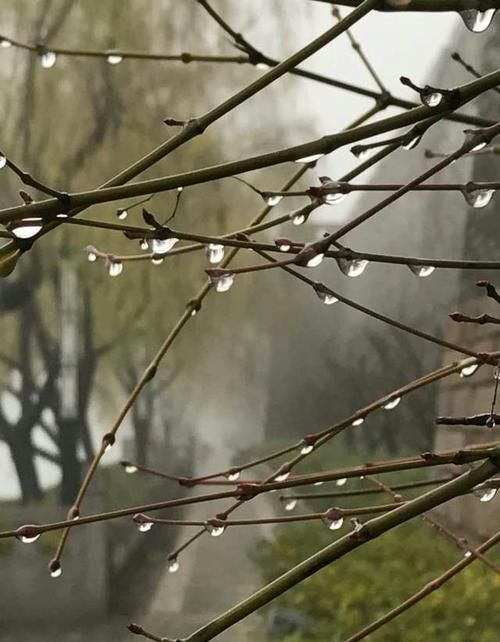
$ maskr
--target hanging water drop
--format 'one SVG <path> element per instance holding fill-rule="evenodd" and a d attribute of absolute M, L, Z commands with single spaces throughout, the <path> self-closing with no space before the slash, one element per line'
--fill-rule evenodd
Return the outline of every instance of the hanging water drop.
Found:
<path fill-rule="evenodd" d="M 283 196 L 281 195 L 268 195 L 265 200 L 266 204 L 270 207 L 273 207 L 279 204 L 283 198 Z"/>
<path fill-rule="evenodd" d="M 178 561 L 177 558 L 173 558 L 173 559 L 169 561 L 168 568 L 168 572 L 171 573 L 175 573 L 179 570 L 179 566 L 180 566 Z"/>
<path fill-rule="evenodd" d="M 442 93 L 438 91 L 430 91 L 422 94 L 422 102 L 427 106 L 432 108 L 437 106 L 440 104 L 444 97 Z"/>
<path fill-rule="evenodd" d="M 355 277 L 359 276 L 363 273 L 365 269 L 368 264 L 368 261 L 364 259 L 353 259 L 351 260 L 339 258 L 337 261 L 338 266 L 342 273 L 349 277 Z"/>
<path fill-rule="evenodd" d="M 17 238 L 26 239 L 32 238 L 34 236 L 39 233 L 42 228 L 42 218 L 27 218 L 20 221 L 16 221 L 11 224 L 10 229 Z"/>
<path fill-rule="evenodd" d="M 97 259 L 97 255 L 95 251 L 91 250 L 89 250 L 87 256 L 87 260 L 90 262 L 95 262 Z"/>
<path fill-rule="evenodd" d="M 320 481 L 316 482 L 312 485 L 316 486 L 320 486 L 324 484 L 324 482 L 323 481 Z"/>
<path fill-rule="evenodd" d="M 495 189 L 479 189 L 471 191 L 464 191 L 464 196 L 466 201 L 474 208 L 479 209 L 487 206 L 490 202 L 495 192 Z"/>
<path fill-rule="evenodd" d="M 138 470 L 137 466 L 133 465 L 134 464 L 127 463 L 124 467 L 125 472 L 128 474 L 133 474 L 137 472 Z"/>
<path fill-rule="evenodd" d="M 363 417 L 360 417 L 356 419 L 352 422 L 353 427 L 354 426 L 358 426 L 363 424 L 365 420 L 364 419 Z"/>
<path fill-rule="evenodd" d="M 41 534 L 37 526 L 33 525 L 26 525 L 17 529 L 16 534 L 17 539 L 26 544 L 30 544 L 35 542 L 39 539 Z"/>
<path fill-rule="evenodd" d="M 314 162 L 318 160 L 324 156 L 323 152 L 318 154 L 315 154 L 298 159 L 294 162 L 299 163 L 305 163 L 305 164 Z"/>
<path fill-rule="evenodd" d="M 304 444 L 300 450 L 300 454 L 302 455 L 306 455 L 312 452 L 314 448 L 315 447 L 311 444 Z"/>
<path fill-rule="evenodd" d="M 171 250 L 178 241 L 178 238 L 170 237 L 166 239 L 152 239 L 151 246 L 153 253 L 160 254 L 164 254 Z"/>
<path fill-rule="evenodd" d="M 62 569 L 59 565 L 59 567 L 52 570 L 51 570 L 50 574 L 51 578 L 59 578 L 62 574 Z"/>
<path fill-rule="evenodd" d="M 391 410 L 397 407 L 401 401 L 401 397 L 398 396 L 391 399 L 381 406 L 386 410 Z"/>
<path fill-rule="evenodd" d="M 466 27 L 471 31 L 475 33 L 480 33 L 486 30 L 491 23 L 497 9 L 493 8 L 480 11 L 476 9 L 467 9 L 459 12 L 460 15 Z"/>
<path fill-rule="evenodd" d="M 336 509 L 330 509 L 327 513 L 323 520 L 326 525 L 328 529 L 333 531 L 339 529 L 343 526 L 344 520 L 343 516 L 338 514 L 338 510 L 337 512 Z M 331 513 L 331 517 L 327 516 Z"/>
<path fill-rule="evenodd" d="M 206 525 L 206 529 L 209 534 L 213 537 L 217 537 L 221 536 L 224 532 L 225 530 L 225 526 L 219 525 L 215 525 L 208 523 Z"/>
<path fill-rule="evenodd" d="M 106 59 L 108 63 L 112 65 L 116 65 L 122 62 L 123 58 L 122 56 L 116 53 L 109 53 Z"/>
<path fill-rule="evenodd" d="M 306 220 L 306 216 L 303 214 L 297 214 L 292 217 L 292 221 L 293 225 L 299 226 L 303 224 Z"/>
<path fill-rule="evenodd" d="M 472 552 L 470 550 L 466 550 L 464 554 L 464 558 L 470 558 L 472 556 Z"/>
<path fill-rule="evenodd" d="M 340 487 L 345 486 L 347 482 L 347 478 L 341 478 L 336 481 L 336 485 Z"/>
<path fill-rule="evenodd" d="M 5 38 L 0 38 L 0 47 L 3 48 L 10 48 L 12 45 L 11 41 Z"/>
<path fill-rule="evenodd" d="M 55 64 L 57 59 L 56 53 L 52 51 L 48 50 L 43 52 L 40 57 L 41 64 L 43 68 L 48 69 L 52 68 Z"/>
<path fill-rule="evenodd" d="M 291 248 L 291 242 L 286 239 L 276 239 L 275 243 L 279 250 L 279 251 L 284 252 L 288 252 Z"/>
<path fill-rule="evenodd" d="M 345 198 L 347 194 L 342 192 L 331 192 L 333 193 L 328 193 L 323 197 L 323 201 L 328 204 L 331 205 L 337 204 L 341 202 Z"/>
<path fill-rule="evenodd" d="M 408 266 L 412 273 L 419 277 L 424 278 L 432 274 L 435 270 L 435 266 L 427 265 L 417 265 L 409 264 Z"/>
<path fill-rule="evenodd" d="M 140 249 L 143 250 L 148 250 L 149 248 L 149 244 L 147 240 L 146 239 L 142 239 L 140 242 Z"/>
<path fill-rule="evenodd" d="M 324 253 L 317 253 L 317 254 L 308 260 L 306 264 L 307 267 L 315 267 L 319 266 L 322 262 L 324 258 Z"/>
<path fill-rule="evenodd" d="M 471 364 L 473 365 L 463 367 L 460 371 L 460 377 L 462 378 L 466 378 L 471 376 L 476 372 L 479 367 L 479 364 L 475 363 L 477 364 Z"/>
<path fill-rule="evenodd" d="M 322 289 L 318 289 L 317 288 L 316 293 L 319 299 L 326 305 L 331 305 L 337 302 L 338 300 L 337 298 L 327 291 Z"/>
<path fill-rule="evenodd" d="M 493 500 L 497 494 L 497 488 L 482 488 L 473 490 L 473 494 L 478 497 L 479 501 L 485 503 L 489 502 Z"/>
<path fill-rule="evenodd" d="M 295 506 L 296 508 L 297 500 L 295 499 L 290 499 L 285 502 L 284 509 L 289 512 L 294 510 Z"/>
<path fill-rule="evenodd" d="M 278 482 L 283 482 L 287 480 L 290 474 L 289 472 L 285 472 L 285 473 L 280 474 L 275 477 L 275 481 Z"/>
<path fill-rule="evenodd" d="M 214 243 L 210 243 L 207 247 L 207 255 L 209 263 L 214 264 L 220 263 L 223 260 L 225 251 L 224 245 Z"/>
<path fill-rule="evenodd" d="M 234 274 L 230 272 L 215 275 L 211 275 L 211 280 L 217 292 L 225 292 L 229 290 L 232 286 L 234 282 Z"/>
<path fill-rule="evenodd" d="M 256 63 L 255 67 L 260 70 L 266 70 L 268 69 L 268 65 L 266 63 L 262 62 L 257 62 L 259 63 Z"/>
<path fill-rule="evenodd" d="M 128 212 L 126 208 L 118 208 L 116 212 L 117 218 L 120 220 L 124 220 L 127 218 L 128 214 Z"/>
<path fill-rule="evenodd" d="M 115 277 L 121 274 L 123 270 L 123 265 L 121 261 L 109 260 L 108 263 L 108 272 L 111 277 Z"/>
<path fill-rule="evenodd" d="M 164 259 L 161 257 L 153 257 L 151 260 L 152 264 L 155 265 L 159 265 L 163 263 Z"/>
<path fill-rule="evenodd" d="M 7 159 L 5 155 L 2 153 L 0 153 L 0 169 L 4 168 L 5 167 L 7 163 Z"/>
<path fill-rule="evenodd" d="M 232 482 L 238 480 L 240 476 L 240 472 L 238 471 L 232 471 L 234 472 L 229 472 L 227 475 L 227 479 Z"/>

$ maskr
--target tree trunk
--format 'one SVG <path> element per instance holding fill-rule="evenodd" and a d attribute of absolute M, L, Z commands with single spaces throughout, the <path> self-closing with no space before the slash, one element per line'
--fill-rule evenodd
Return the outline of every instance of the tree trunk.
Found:
<path fill-rule="evenodd" d="M 31 432 L 22 431 L 16 431 L 9 444 L 12 457 L 18 478 L 21 490 L 23 504 L 27 504 L 41 499 L 42 493 L 34 460 L 33 447 L 31 441 Z"/>
<path fill-rule="evenodd" d="M 59 441 L 61 465 L 61 476 L 60 499 L 63 505 L 71 505 L 74 501 L 79 489 L 81 476 L 80 475 L 80 463 L 77 456 L 78 434 L 78 429 L 79 419 L 70 418 L 66 419 L 58 417 Z"/>

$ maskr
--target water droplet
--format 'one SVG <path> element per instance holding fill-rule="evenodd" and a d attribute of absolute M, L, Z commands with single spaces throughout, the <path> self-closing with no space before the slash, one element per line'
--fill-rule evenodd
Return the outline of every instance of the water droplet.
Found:
<path fill-rule="evenodd" d="M 152 239 L 151 246 L 152 251 L 157 254 L 164 254 L 171 250 L 178 241 L 179 239 L 172 237 L 165 239 Z"/>
<path fill-rule="evenodd" d="M 407 151 L 409 151 L 415 148 L 419 143 L 422 137 L 421 135 L 418 135 L 414 137 L 407 143 L 402 145 L 402 148 Z"/>
<path fill-rule="evenodd" d="M 287 511 L 293 511 L 296 506 L 297 502 L 297 500 L 295 499 L 290 499 L 286 501 L 284 507 L 286 512 Z"/>
<path fill-rule="evenodd" d="M 282 240 L 276 239 L 275 243 L 280 251 L 284 252 L 288 252 L 291 248 L 291 246 L 290 242 Z"/>
<path fill-rule="evenodd" d="M 52 51 L 48 50 L 47 49 L 40 57 L 41 64 L 43 68 L 47 69 L 51 68 L 55 65 L 57 58 L 56 53 Z"/>
<path fill-rule="evenodd" d="M 343 516 L 336 516 L 332 519 L 326 516 L 322 519 L 326 525 L 328 529 L 333 531 L 339 529 L 343 526 L 344 520 Z M 333 515 L 335 513 L 335 509 L 330 509 Z"/>
<path fill-rule="evenodd" d="M 173 559 L 169 561 L 168 568 L 168 572 L 171 573 L 175 573 L 179 570 L 179 566 L 180 566 L 178 561 L 177 558 L 173 558 Z"/>
<path fill-rule="evenodd" d="M 54 568 L 50 573 L 51 578 L 59 578 L 62 574 L 62 568 L 60 565 L 58 568 Z"/>
<path fill-rule="evenodd" d="M 0 153 L 0 169 L 4 168 L 5 167 L 7 163 L 7 159 L 5 155 Z"/>
<path fill-rule="evenodd" d="M 121 55 L 115 54 L 109 54 L 106 59 L 108 63 L 112 65 L 116 65 L 122 62 L 123 58 Z"/>
<path fill-rule="evenodd" d="M 27 218 L 12 223 L 10 228 L 12 232 L 17 238 L 26 239 L 32 238 L 34 236 L 42 229 L 42 219 L 38 218 Z"/>
<path fill-rule="evenodd" d="M 460 377 L 465 378 L 472 376 L 476 371 L 479 368 L 479 364 L 475 363 L 477 364 L 471 364 L 473 365 L 463 367 L 460 371 Z"/>
<path fill-rule="evenodd" d="M 492 501 L 495 497 L 497 493 L 498 488 L 482 488 L 478 489 L 474 489 L 473 494 L 478 497 L 480 502 L 486 503 Z"/>
<path fill-rule="evenodd" d="M 316 486 L 320 486 L 324 484 L 324 482 L 323 481 L 320 481 L 316 482 L 312 485 Z"/>
<path fill-rule="evenodd" d="M 56 214 L 56 218 L 61 219 L 65 219 L 69 218 L 69 215 L 66 213 L 61 212 L 61 213 Z"/>
<path fill-rule="evenodd" d="M 148 250 L 149 248 L 149 244 L 147 240 L 146 239 L 142 239 L 140 242 L 140 249 L 143 250 Z"/>
<path fill-rule="evenodd" d="M 124 220 L 127 218 L 128 214 L 128 213 L 127 209 L 123 208 L 118 208 L 116 212 L 117 218 L 120 220 Z"/>
<path fill-rule="evenodd" d="M 494 417 L 490 415 L 486 421 L 486 426 L 491 429 L 494 428 L 495 428 L 496 424 L 495 418 Z"/>
<path fill-rule="evenodd" d="M 108 263 L 108 272 L 111 277 L 115 277 L 121 274 L 123 270 L 123 264 L 119 261 L 115 261 L 109 260 Z"/>
<path fill-rule="evenodd" d="M 472 552 L 470 550 L 466 550 L 464 554 L 464 558 L 470 558 L 472 556 Z"/>
<path fill-rule="evenodd" d="M 495 192 L 495 189 L 479 189 L 471 191 L 465 191 L 464 194 L 465 200 L 474 208 L 478 209 L 487 206 L 490 202 Z"/>
<path fill-rule="evenodd" d="M 207 255 L 208 259 L 211 264 L 216 264 L 221 262 L 224 257 L 225 249 L 223 245 L 214 243 L 210 243 L 207 247 Z"/>
<path fill-rule="evenodd" d="M 39 539 L 41 534 L 39 531 L 37 526 L 33 525 L 25 525 L 17 529 L 16 533 L 16 537 L 22 542 L 26 544 L 34 543 Z"/>
<path fill-rule="evenodd" d="M 152 264 L 155 265 L 159 265 L 163 263 L 164 261 L 165 260 L 161 257 L 153 257 L 151 260 Z"/>
<path fill-rule="evenodd" d="M 234 282 L 234 274 L 229 272 L 230 273 L 225 273 L 218 275 L 211 276 L 211 280 L 214 285 L 217 292 L 225 292 L 229 290 L 232 286 Z"/>
<path fill-rule="evenodd" d="M 437 106 L 440 104 L 444 97 L 442 93 L 437 91 L 431 91 L 425 92 L 422 96 L 422 102 L 427 106 L 432 108 Z"/>
<path fill-rule="evenodd" d="M 268 65 L 266 63 L 262 62 L 258 62 L 255 66 L 257 67 L 255 68 L 262 70 L 266 70 L 268 69 Z"/>
<path fill-rule="evenodd" d="M 275 479 L 276 482 L 283 482 L 287 480 L 290 474 L 289 472 L 286 472 L 276 476 Z"/>
<path fill-rule="evenodd" d="M 138 524 L 138 528 L 139 532 L 143 533 L 148 532 L 152 529 L 153 525 L 153 522 L 145 521 Z"/>
<path fill-rule="evenodd" d="M 97 259 L 97 255 L 94 250 L 89 250 L 87 256 L 87 260 L 90 262 L 95 262 Z"/>
<path fill-rule="evenodd" d="M 323 197 L 323 201 L 328 204 L 331 205 L 337 204 L 341 202 L 347 195 L 346 193 L 338 192 L 331 192 L 333 193 L 328 193 Z"/>
<path fill-rule="evenodd" d="M 269 207 L 273 207 L 279 204 L 283 198 L 283 196 L 281 195 L 269 195 L 265 200 L 266 203 Z"/>
<path fill-rule="evenodd" d="M 206 529 L 209 534 L 213 537 L 217 537 L 221 536 L 224 532 L 225 530 L 225 526 L 219 525 L 215 525 L 208 523 L 206 525 Z"/>
<path fill-rule="evenodd" d="M 322 262 L 324 258 L 324 253 L 317 253 L 317 254 L 307 261 L 306 266 L 309 267 L 315 267 L 319 266 Z"/>
<path fill-rule="evenodd" d="M 317 289 L 316 292 L 319 299 L 326 305 L 331 305 L 337 302 L 338 300 L 337 298 L 327 291 L 321 289 Z"/>
<path fill-rule="evenodd" d="M 128 474 L 133 474 L 137 472 L 138 470 L 138 469 L 135 465 L 131 464 L 126 464 L 124 468 L 125 472 Z"/>
<path fill-rule="evenodd" d="M 112 447 L 112 444 L 111 443 L 107 443 L 104 449 L 104 453 L 106 453 L 110 451 Z"/>
<path fill-rule="evenodd" d="M 365 420 L 363 417 L 360 417 L 356 419 L 352 422 L 353 427 L 354 426 L 358 426 L 363 424 Z"/>
<path fill-rule="evenodd" d="M 10 40 L 4 38 L 0 38 L 0 47 L 3 48 L 10 48 L 12 45 L 11 41 L 8 41 Z"/>
<path fill-rule="evenodd" d="M 401 397 L 394 397 L 385 403 L 382 407 L 386 410 L 391 410 L 397 407 L 401 401 Z"/>
<path fill-rule="evenodd" d="M 292 221 L 293 225 L 299 226 L 303 224 L 306 220 L 306 216 L 303 214 L 297 214 L 292 217 Z"/>
<path fill-rule="evenodd" d="M 323 152 L 318 154 L 315 154 L 298 159 L 294 162 L 299 163 L 305 163 L 305 164 L 314 162 L 318 160 L 324 156 Z"/>
<path fill-rule="evenodd" d="M 311 444 L 304 444 L 300 450 L 300 454 L 302 455 L 306 455 L 312 452 L 314 448 L 315 447 Z"/>
<path fill-rule="evenodd" d="M 359 276 L 363 273 L 365 269 L 368 264 L 368 261 L 364 259 L 354 259 L 350 260 L 346 259 L 337 259 L 338 266 L 343 273 L 344 274 L 349 277 L 355 277 Z"/>
<path fill-rule="evenodd" d="M 240 476 L 240 472 L 239 471 L 235 471 L 227 474 L 227 479 L 230 481 L 236 481 L 238 480 Z"/>
<path fill-rule="evenodd" d="M 336 485 L 340 487 L 345 486 L 347 482 L 347 478 L 341 478 L 336 481 Z"/>
<path fill-rule="evenodd" d="M 497 9 L 493 8 L 484 11 L 480 11 L 476 9 L 467 9 L 459 12 L 466 27 L 471 31 L 475 33 L 479 33 L 485 31 L 491 23 Z"/>
<path fill-rule="evenodd" d="M 410 264 L 412 265 L 408 265 L 409 269 L 418 277 L 424 278 L 430 275 L 435 271 L 435 267 L 430 265 L 416 265 Z"/>

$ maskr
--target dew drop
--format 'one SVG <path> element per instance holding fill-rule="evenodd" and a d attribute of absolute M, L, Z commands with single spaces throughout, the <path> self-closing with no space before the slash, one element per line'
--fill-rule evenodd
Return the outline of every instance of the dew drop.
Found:
<path fill-rule="evenodd" d="M 291 244 L 288 242 L 281 241 L 277 240 L 275 242 L 278 248 L 281 252 L 288 252 L 291 248 Z"/>
<path fill-rule="evenodd" d="M 482 488 L 473 490 L 473 494 L 478 497 L 479 501 L 485 503 L 489 502 L 493 500 L 497 494 L 497 488 Z"/>
<path fill-rule="evenodd" d="M 320 481 L 316 482 L 312 485 L 316 486 L 320 486 L 324 484 L 324 482 L 323 481 Z"/>
<path fill-rule="evenodd" d="M 229 290 L 232 286 L 234 282 L 234 274 L 229 272 L 230 273 L 224 273 L 220 275 L 211 276 L 211 280 L 214 285 L 217 292 L 225 292 Z"/>
<path fill-rule="evenodd" d="M 269 207 L 273 207 L 279 204 L 283 198 L 283 196 L 281 195 L 269 195 L 265 200 L 266 203 Z"/>
<path fill-rule="evenodd" d="M 62 567 L 59 566 L 59 567 L 52 570 L 51 570 L 50 574 L 51 578 L 59 578 L 62 574 Z"/>
<path fill-rule="evenodd" d="M 394 397 L 385 403 L 382 407 L 386 410 L 391 410 L 397 407 L 401 401 L 401 397 Z"/>
<path fill-rule="evenodd" d="M 276 476 L 275 479 L 276 482 L 283 482 L 287 480 L 290 474 L 289 472 L 286 472 Z"/>
<path fill-rule="evenodd" d="M 324 517 L 323 520 L 329 530 L 338 530 L 342 527 L 344 522 L 344 517 L 340 516 L 333 519 L 327 518 L 329 517 Z"/>
<path fill-rule="evenodd" d="M 312 452 L 314 448 L 315 447 L 311 444 L 305 444 L 300 450 L 300 454 L 302 455 L 306 455 Z"/>
<path fill-rule="evenodd" d="M 471 364 L 473 365 L 463 367 L 460 371 L 460 377 L 462 378 L 466 378 L 471 376 L 476 372 L 479 367 L 479 364 Z"/>
<path fill-rule="evenodd" d="M 305 164 L 314 162 L 318 160 L 324 156 L 323 152 L 318 154 L 315 154 L 298 159 L 294 162 L 299 163 L 305 163 Z"/>
<path fill-rule="evenodd" d="M 140 249 L 143 250 L 148 250 L 149 248 L 149 244 L 147 240 L 146 239 L 142 239 L 140 242 Z"/>
<path fill-rule="evenodd" d="M 213 537 L 217 537 L 221 536 L 224 532 L 225 530 L 225 526 L 220 526 L 207 523 L 206 525 L 206 529 L 209 534 Z"/>
<path fill-rule="evenodd" d="M 7 163 L 7 159 L 5 155 L 1 153 L 0 154 L 0 169 L 4 168 L 5 167 Z"/>
<path fill-rule="evenodd" d="M 475 33 L 480 33 L 486 30 L 491 23 L 497 9 L 492 8 L 484 11 L 480 11 L 476 9 L 467 9 L 459 12 L 460 15 L 466 27 L 471 31 Z"/>
<path fill-rule="evenodd" d="M 116 65 L 122 62 L 123 58 L 121 55 L 115 54 L 109 54 L 106 59 L 108 63 L 112 65 Z"/>
<path fill-rule="evenodd" d="M 316 293 L 319 299 L 326 305 L 331 305 L 337 302 L 338 300 L 337 298 L 327 291 L 322 289 L 318 289 L 317 288 Z"/>
<path fill-rule="evenodd" d="M 338 192 L 331 192 L 333 193 L 328 193 L 323 197 L 323 201 L 328 204 L 331 205 L 337 204 L 341 202 L 347 195 L 346 193 Z"/>
<path fill-rule="evenodd" d="M 116 212 L 117 218 L 120 220 L 124 220 L 127 218 L 128 214 L 128 213 L 127 209 L 123 208 L 118 208 Z"/>
<path fill-rule="evenodd" d="M 262 70 L 266 70 L 268 69 L 268 65 L 266 63 L 262 62 L 258 62 L 255 66 L 257 69 Z"/>
<path fill-rule="evenodd" d="M 474 208 L 479 209 L 487 206 L 490 202 L 495 192 L 495 189 L 480 189 L 467 192 L 469 191 L 464 191 L 464 195 L 466 202 Z"/>
<path fill-rule="evenodd" d="M 29 544 L 36 542 L 40 537 L 41 534 L 38 529 L 35 525 L 26 525 L 17 529 L 16 536 L 22 543 Z"/>
<path fill-rule="evenodd" d="M 138 524 L 138 528 L 139 532 L 143 533 L 148 532 L 152 529 L 153 525 L 153 522 L 150 522 L 146 521 Z"/>
<path fill-rule="evenodd" d="M 0 47 L 3 48 L 10 48 L 12 45 L 11 41 L 5 38 L 0 38 Z"/>
<path fill-rule="evenodd" d="M 491 429 L 494 428 L 495 428 L 496 424 L 495 418 L 494 417 L 490 415 L 486 421 L 486 426 Z"/>
<path fill-rule="evenodd" d="M 414 265 L 412 264 L 408 266 L 412 273 L 419 277 L 424 278 L 431 275 L 435 271 L 435 266 L 427 265 Z"/>
<path fill-rule="evenodd" d="M 121 274 L 123 270 L 123 264 L 119 261 L 115 261 L 109 260 L 108 265 L 108 272 L 111 277 L 115 277 Z"/>
<path fill-rule="evenodd" d="M 324 258 L 324 253 L 319 253 L 317 254 L 307 261 L 306 266 L 309 267 L 315 267 L 319 266 L 322 262 Z"/>
<path fill-rule="evenodd" d="M 168 568 L 168 572 L 171 573 L 175 573 L 179 570 L 179 566 L 180 566 L 178 561 L 177 558 L 173 558 L 173 559 L 169 561 Z"/>
<path fill-rule="evenodd" d="M 224 257 L 225 249 L 223 245 L 214 243 L 210 243 L 207 247 L 207 255 L 209 263 L 214 264 L 220 263 Z"/>
<path fill-rule="evenodd" d="M 432 108 L 438 106 L 444 98 L 443 93 L 435 91 L 437 92 L 427 92 L 422 95 L 422 102 L 427 106 Z"/>
<path fill-rule="evenodd" d="M 472 552 L 470 550 L 466 550 L 464 554 L 464 558 L 470 558 L 472 556 Z"/>
<path fill-rule="evenodd" d="M 306 216 L 303 214 L 297 214 L 292 217 L 292 221 L 293 225 L 299 226 L 305 223 L 306 219 Z"/>
<path fill-rule="evenodd" d="M 240 472 L 239 471 L 235 471 L 227 474 L 227 479 L 230 481 L 236 481 L 238 480 L 240 476 Z"/>
<path fill-rule="evenodd" d="M 288 500 L 287 500 L 284 506 L 285 511 L 293 511 L 296 506 L 297 502 L 297 500 L 295 499 L 290 499 Z"/>
<path fill-rule="evenodd" d="M 56 53 L 52 51 L 48 50 L 47 49 L 40 57 L 41 64 L 43 68 L 48 69 L 52 68 L 55 64 L 57 59 Z"/>
<path fill-rule="evenodd" d="M 356 419 L 352 422 L 353 427 L 354 426 L 358 426 L 363 424 L 365 420 L 363 417 L 360 417 Z"/>
<path fill-rule="evenodd" d="M 336 485 L 340 487 L 345 486 L 347 482 L 347 478 L 341 478 L 336 481 Z"/>
<path fill-rule="evenodd" d="M 351 260 L 338 258 L 337 261 L 339 268 L 346 276 L 351 277 L 355 277 L 359 276 L 363 273 L 365 269 L 368 264 L 368 261 L 364 259 L 353 259 Z"/>
<path fill-rule="evenodd" d="M 138 470 L 138 469 L 135 465 L 131 464 L 126 464 L 128 465 L 125 465 L 124 469 L 127 474 L 133 474 L 137 472 Z"/>
<path fill-rule="evenodd" d="M 95 262 L 97 259 L 97 255 L 94 251 L 90 250 L 87 255 L 87 260 L 90 262 Z"/>
<path fill-rule="evenodd" d="M 152 251 L 157 254 L 164 254 L 171 250 L 178 241 L 179 239 L 172 237 L 165 239 L 152 239 L 151 246 Z"/>
<path fill-rule="evenodd" d="M 12 223 L 10 228 L 12 232 L 17 238 L 26 239 L 32 238 L 34 236 L 42 229 L 42 219 L 38 218 L 27 218 L 17 222 Z"/>
<path fill-rule="evenodd" d="M 151 260 L 152 264 L 155 265 L 159 265 L 163 263 L 164 261 L 165 260 L 161 257 L 153 257 Z"/>
<path fill-rule="evenodd" d="M 65 219 L 69 218 L 68 214 L 66 213 L 61 212 L 61 213 L 56 214 L 56 218 L 61 219 Z"/>

